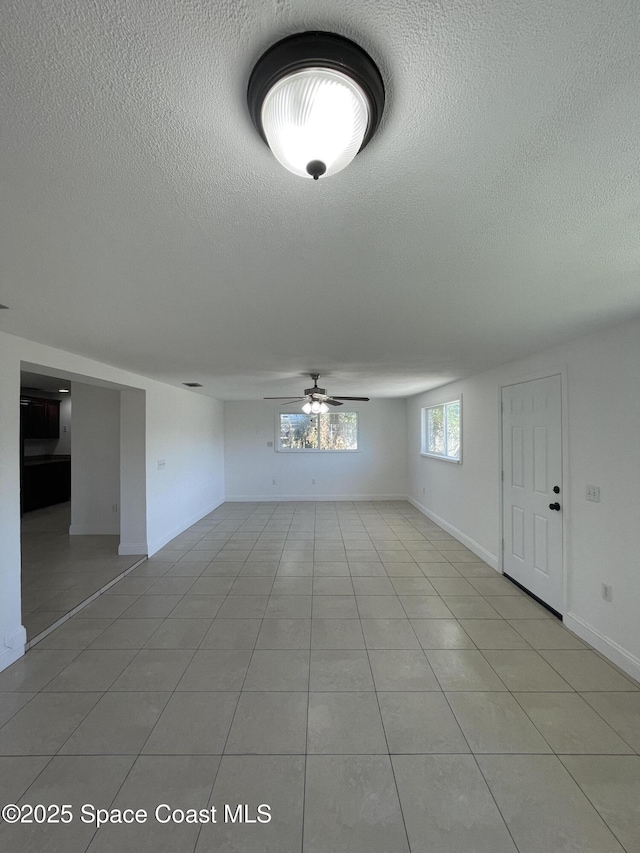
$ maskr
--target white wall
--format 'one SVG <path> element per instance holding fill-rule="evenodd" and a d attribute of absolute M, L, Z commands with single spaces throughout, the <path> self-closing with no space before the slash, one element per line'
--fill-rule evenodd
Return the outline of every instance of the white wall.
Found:
<path fill-rule="evenodd" d="M 74 427 L 71 448 L 71 519 L 70 534 L 120 534 L 120 391 L 80 382 L 71 382 L 71 389 L 74 408 Z"/>
<path fill-rule="evenodd" d="M 150 555 L 173 537 L 224 501 L 223 404 L 213 399 L 70 353 L 0 332 L 0 670 L 22 654 L 26 637 L 21 621 L 20 598 L 19 412 L 20 368 L 40 373 L 51 370 L 51 375 L 73 381 L 87 381 L 117 390 L 137 389 L 145 394 L 145 437 L 146 546 Z M 166 458 L 166 470 L 152 470 L 152 460 Z"/>
<path fill-rule="evenodd" d="M 60 435 L 54 453 L 57 455 L 70 455 L 71 451 L 72 431 L 71 433 L 72 413 L 72 400 L 70 394 L 62 395 L 60 403 Z"/>
<path fill-rule="evenodd" d="M 20 601 L 21 574 L 20 569 L 20 414 L 19 409 L 20 385 L 19 364 L 11 355 L 6 336 L 0 333 L 0 671 L 12 663 L 23 654 L 26 641 L 26 632 L 21 622 Z"/>
<path fill-rule="evenodd" d="M 150 555 L 191 524 L 223 502 L 225 498 L 224 469 L 224 429 L 223 406 L 221 402 L 170 386 L 163 385 L 151 393 L 147 391 L 146 409 L 147 511 L 147 532 Z M 162 461 L 166 462 L 164 468 L 158 468 Z"/>
<path fill-rule="evenodd" d="M 390 399 L 358 404 L 348 408 L 359 413 L 359 452 L 316 452 L 277 453 L 276 418 L 281 408 L 268 401 L 227 402 L 224 406 L 225 426 L 225 475 L 227 500 L 355 500 L 404 498 L 406 494 L 406 427 L 405 400 Z"/>
<path fill-rule="evenodd" d="M 640 598 L 640 323 L 634 322 L 578 339 L 537 355 L 407 400 L 409 496 L 421 509 L 455 529 L 469 546 L 495 566 L 499 567 L 500 492 L 499 473 L 500 436 L 499 387 L 538 376 L 563 373 L 566 410 L 564 414 L 567 481 L 563 485 L 563 511 L 565 527 L 565 567 L 568 593 L 564 620 L 569 627 L 636 677 L 640 678 L 640 635 L 638 610 Z M 420 408 L 463 394 L 463 465 L 456 465 L 420 456 Z M 585 485 L 600 485 L 601 503 L 586 502 Z M 600 595 L 603 581 L 613 586 L 613 601 L 607 604 Z"/>
<path fill-rule="evenodd" d="M 143 390 L 132 388 L 123 388 L 120 392 L 120 542 L 118 551 L 119 555 L 132 555 L 148 553 L 147 535 L 146 465 L 146 395 Z"/>

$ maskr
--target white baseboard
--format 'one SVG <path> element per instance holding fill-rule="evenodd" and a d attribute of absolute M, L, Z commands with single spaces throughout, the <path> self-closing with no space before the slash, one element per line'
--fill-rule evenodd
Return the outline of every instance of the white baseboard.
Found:
<path fill-rule="evenodd" d="M 171 530 L 165 532 L 159 537 L 153 540 L 147 542 L 147 553 L 149 558 L 165 545 L 188 528 L 222 505 L 226 499 L 222 497 L 207 508 L 194 514 Z"/>
<path fill-rule="evenodd" d="M 123 543 L 121 542 L 118 547 L 118 555 L 123 556 L 133 556 L 140 555 L 142 556 L 147 554 L 147 543 Z"/>
<path fill-rule="evenodd" d="M 26 629 L 22 625 L 19 630 L 9 637 L 4 637 L 4 647 L 0 652 L 0 671 L 4 670 L 24 655 L 27 638 Z"/>
<path fill-rule="evenodd" d="M 603 634 L 576 615 L 569 612 L 563 616 L 563 624 L 581 639 L 588 643 L 605 657 L 635 680 L 640 682 L 640 659 Z M 498 559 L 479 544 L 413 498 L 408 496 L 407 500 L 418 510 L 453 536 L 497 571 L 500 571 Z"/>
<path fill-rule="evenodd" d="M 231 502 L 286 502 L 290 501 L 301 502 L 339 502 L 362 501 L 403 501 L 407 500 L 407 496 L 403 494 L 365 494 L 347 495 L 343 494 L 329 495 L 278 495 L 271 494 L 267 495 L 227 495 L 224 501 Z"/>
<path fill-rule="evenodd" d="M 458 529 L 417 501 L 412 496 L 406 498 L 411 504 L 428 518 L 436 523 L 481 559 L 498 572 L 500 572 L 499 562 L 497 556 L 488 551 L 481 545 Z"/>
<path fill-rule="evenodd" d="M 574 614 L 568 612 L 563 619 L 564 625 L 581 639 L 588 643 L 600 652 L 617 666 L 637 681 L 640 681 L 640 659 L 622 647 L 612 639 L 606 636 Z"/>

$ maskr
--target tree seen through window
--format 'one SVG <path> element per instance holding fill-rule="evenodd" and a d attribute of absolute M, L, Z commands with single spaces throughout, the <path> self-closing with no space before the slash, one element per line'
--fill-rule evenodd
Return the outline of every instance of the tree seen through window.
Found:
<path fill-rule="evenodd" d="M 295 413 L 280 413 L 280 450 L 356 450 L 358 446 L 358 414 L 354 412 L 330 412 L 325 414 L 309 415 Z"/>

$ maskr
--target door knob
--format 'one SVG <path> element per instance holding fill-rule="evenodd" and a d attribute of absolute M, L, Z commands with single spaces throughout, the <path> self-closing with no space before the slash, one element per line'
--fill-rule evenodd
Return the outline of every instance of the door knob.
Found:
<path fill-rule="evenodd" d="M 553 487 L 553 491 L 556 495 L 557 494 L 560 492 L 560 487 L 556 485 L 556 486 Z"/>
<path fill-rule="evenodd" d="M 559 502 L 555 502 L 548 505 L 550 510 L 559 511 L 561 508 Z"/>

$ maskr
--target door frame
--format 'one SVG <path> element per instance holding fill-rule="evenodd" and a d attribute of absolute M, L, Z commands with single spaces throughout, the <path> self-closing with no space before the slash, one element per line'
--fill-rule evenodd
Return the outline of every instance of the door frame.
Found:
<path fill-rule="evenodd" d="M 497 473 L 499 488 L 498 566 L 500 574 L 504 575 L 504 506 L 503 457 L 504 445 L 502 400 L 504 388 L 521 383 L 560 376 L 561 386 L 561 441 L 562 463 L 562 580 L 562 607 L 561 614 L 563 618 L 568 612 L 568 555 L 570 544 L 568 532 L 571 528 L 570 521 L 571 507 L 567 497 L 569 493 L 569 452 L 568 429 L 568 384 L 566 364 L 552 365 L 548 368 L 526 373 L 515 373 L 501 381 L 497 390 L 497 407 L 499 423 L 499 440 L 498 469 Z"/>

